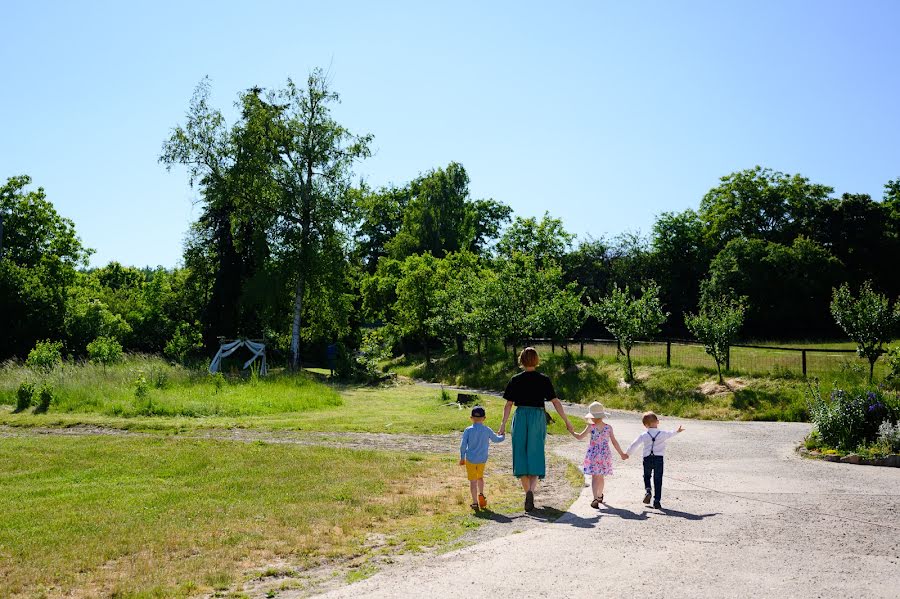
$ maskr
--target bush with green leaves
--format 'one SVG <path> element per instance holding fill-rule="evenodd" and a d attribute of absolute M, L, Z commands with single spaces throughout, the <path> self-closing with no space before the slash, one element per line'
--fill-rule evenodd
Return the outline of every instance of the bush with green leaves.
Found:
<path fill-rule="evenodd" d="M 393 345 L 395 341 L 388 326 L 369 330 L 363 334 L 358 354 L 355 359 L 359 371 L 368 378 L 378 378 L 379 374 L 378 368 L 379 363 L 390 358 Z"/>
<path fill-rule="evenodd" d="M 858 297 L 854 297 L 846 283 L 839 288 L 834 289 L 830 307 L 832 315 L 837 323 L 857 346 L 857 354 L 869 360 L 869 382 L 873 379 L 875 362 L 884 351 L 884 344 L 890 341 L 900 322 L 900 302 L 895 303 L 892 309 L 888 297 L 876 292 L 871 281 L 867 281 L 861 286 Z"/>
<path fill-rule="evenodd" d="M 744 320 L 745 308 L 743 304 L 725 297 L 720 297 L 703 302 L 700 309 L 699 314 L 685 314 L 685 323 L 688 329 L 704 346 L 705 350 L 716 362 L 719 383 L 723 383 L 722 370 L 722 364 L 726 363 L 730 349 Z"/>
<path fill-rule="evenodd" d="M 886 377 L 886 383 L 895 388 L 900 388 L 900 346 L 894 346 L 889 349 L 886 355 L 889 367 L 889 371 Z"/>
<path fill-rule="evenodd" d="M 98 337 L 87 345 L 87 350 L 90 361 L 94 363 L 100 364 L 104 367 L 121 362 L 123 358 L 123 349 L 120 343 L 116 339 L 109 337 Z"/>
<path fill-rule="evenodd" d="M 898 419 L 898 406 L 894 400 L 880 391 L 862 388 L 854 389 L 834 389 L 828 399 L 824 399 L 816 386 L 810 385 L 808 392 L 808 409 L 821 441 L 825 446 L 844 451 L 852 451 L 878 440 L 879 428 L 885 421 L 896 423 Z"/>
<path fill-rule="evenodd" d="M 884 449 L 885 453 L 900 453 L 900 422 L 896 423 L 892 423 L 887 419 L 879 426 L 878 433 L 878 444 Z"/>
<path fill-rule="evenodd" d="M 134 394 L 137 399 L 143 399 L 149 394 L 150 386 L 149 382 L 143 372 L 140 372 L 134 382 Z"/>
<path fill-rule="evenodd" d="M 38 401 L 34 411 L 36 413 L 46 413 L 48 410 L 54 398 L 52 385 L 46 384 L 42 385 L 37 394 Z"/>
<path fill-rule="evenodd" d="M 202 355 L 203 349 L 203 341 L 199 322 L 193 323 L 183 323 L 179 324 L 173 336 L 166 344 L 164 350 L 164 356 L 181 364 L 185 364 L 192 359 Z"/>
<path fill-rule="evenodd" d="M 26 365 L 30 367 L 48 372 L 52 370 L 62 362 L 62 342 L 45 340 L 37 342 L 34 348 L 30 351 L 26 360 Z"/>
<path fill-rule="evenodd" d="M 35 392 L 35 388 L 34 384 L 27 381 L 20 383 L 16 393 L 16 405 L 15 412 L 23 412 L 31 406 Z"/>

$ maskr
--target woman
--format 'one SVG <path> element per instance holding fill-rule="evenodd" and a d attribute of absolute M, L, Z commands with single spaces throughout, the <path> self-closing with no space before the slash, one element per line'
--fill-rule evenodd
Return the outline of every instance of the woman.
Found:
<path fill-rule="evenodd" d="M 549 377 L 535 370 L 540 361 L 537 351 L 530 346 L 520 352 L 519 361 L 524 370 L 510 379 L 503 396 L 507 401 L 504 411 L 503 418 L 498 434 L 503 435 L 512 407 L 516 406 L 512 427 L 513 474 L 520 479 L 525 495 L 525 511 L 531 512 L 534 507 L 534 493 L 538 478 L 544 479 L 545 473 L 545 442 L 547 422 L 543 403 L 550 400 L 571 434 L 574 431 L 555 392 Z"/>

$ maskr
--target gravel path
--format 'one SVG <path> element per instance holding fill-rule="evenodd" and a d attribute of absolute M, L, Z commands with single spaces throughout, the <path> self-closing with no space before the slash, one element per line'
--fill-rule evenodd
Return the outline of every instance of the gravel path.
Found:
<path fill-rule="evenodd" d="M 900 470 L 801 459 L 793 450 L 809 429 L 808 424 L 687 421 L 667 418 L 662 426 L 684 425 L 687 430 L 668 445 L 662 511 L 644 507 L 639 458 L 617 463 L 616 475 L 607 480 L 606 506 L 599 510 L 590 509 L 590 489 L 585 489 L 566 514 L 557 521 L 492 539 L 454 552 L 386 570 L 365 581 L 329 592 L 324 597 L 486 597 L 509 596 L 553 597 L 641 595 L 651 597 L 900 597 Z M 642 430 L 638 415 L 617 411 L 610 420 L 621 443 L 626 444 Z M 580 462 L 585 445 L 574 441 L 555 446 L 556 453 Z"/>

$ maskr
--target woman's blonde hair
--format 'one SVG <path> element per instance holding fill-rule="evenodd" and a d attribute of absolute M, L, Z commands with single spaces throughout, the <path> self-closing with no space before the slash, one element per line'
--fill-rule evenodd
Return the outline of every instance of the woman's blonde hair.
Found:
<path fill-rule="evenodd" d="M 521 366 L 526 368 L 538 366 L 540 359 L 538 353 L 534 347 L 526 347 L 521 352 L 518 359 Z"/>

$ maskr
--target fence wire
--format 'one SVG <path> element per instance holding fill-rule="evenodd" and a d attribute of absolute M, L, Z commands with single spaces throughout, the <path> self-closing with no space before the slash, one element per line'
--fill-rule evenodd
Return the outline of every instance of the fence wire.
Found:
<path fill-rule="evenodd" d="M 815 347 L 789 347 L 746 345 L 738 344 L 731 347 L 729 358 L 724 369 L 733 374 L 785 377 L 828 377 L 842 372 L 867 376 L 869 366 L 867 360 L 860 358 L 853 349 L 826 349 Z M 630 351 L 633 364 L 668 366 L 716 370 L 716 363 L 701 344 L 678 340 L 637 342 Z M 624 352 L 615 340 L 602 339 L 568 340 L 569 350 L 575 354 L 611 361 L 624 358 Z M 560 346 L 547 340 L 533 340 L 533 344 L 540 352 L 553 352 L 562 351 Z M 888 372 L 884 360 L 877 360 L 875 370 L 876 375 L 884 376 Z"/>

